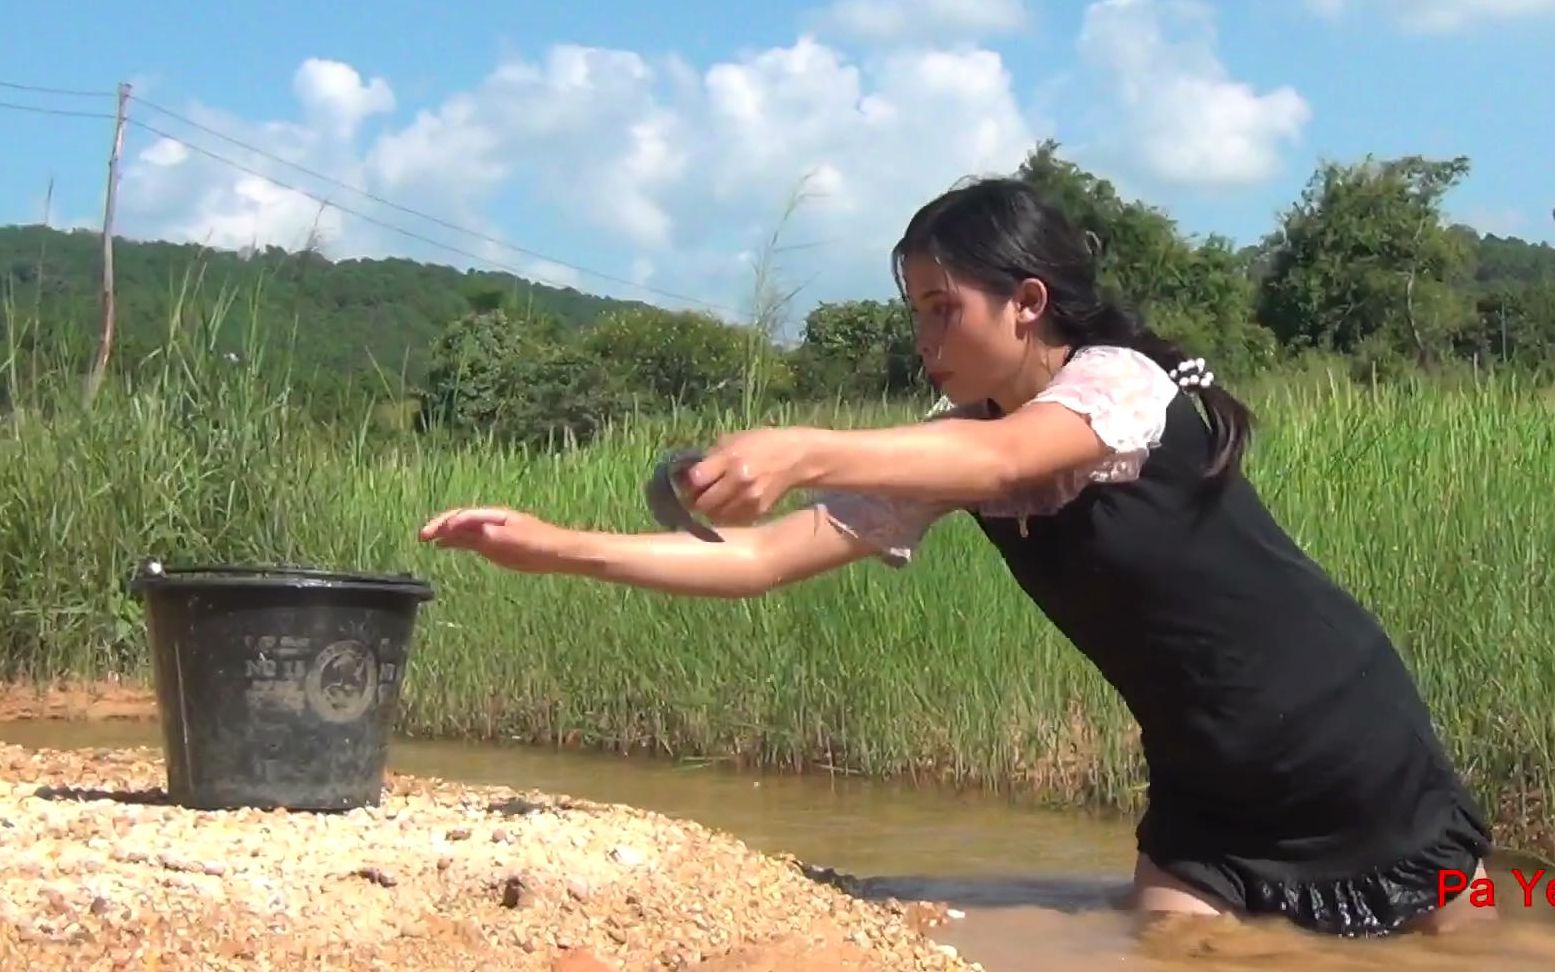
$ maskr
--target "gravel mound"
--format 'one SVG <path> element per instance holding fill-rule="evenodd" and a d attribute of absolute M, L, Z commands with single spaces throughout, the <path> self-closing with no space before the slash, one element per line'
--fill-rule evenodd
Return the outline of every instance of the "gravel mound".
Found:
<path fill-rule="evenodd" d="M 202 813 L 167 803 L 160 753 L 154 750 L 36 751 L 0 744 L 0 967 L 30 969 L 436 969 L 531 970 L 765 969 L 950 970 L 975 968 L 923 934 L 942 911 L 924 903 L 867 902 L 806 876 L 807 867 L 791 858 L 760 855 L 730 836 L 652 812 L 537 792 L 462 785 L 390 774 L 381 806 L 331 814 L 248 810 Z"/>

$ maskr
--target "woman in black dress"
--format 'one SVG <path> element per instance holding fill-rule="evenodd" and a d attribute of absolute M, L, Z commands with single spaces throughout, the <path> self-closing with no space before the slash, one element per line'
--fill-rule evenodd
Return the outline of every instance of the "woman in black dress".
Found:
<path fill-rule="evenodd" d="M 1024 592 L 1118 690 L 1140 725 L 1149 774 L 1149 805 L 1137 829 L 1136 906 L 1148 911 L 1282 915 L 1307 929 L 1351 937 L 1441 926 L 1446 909 L 1439 907 L 1439 876 L 1445 869 L 1483 878 L 1490 832 L 1443 750 L 1413 680 L 1379 622 L 1296 547 L 1239 472 L 1251 417 L 1205 368 L 1100 295 L 1088 240 L 1027 184 L 992 178 L 951 190 L 916 213 L 894 253 L 898 282 L 915 313 L 919 352 L 944 398 L 928 421 L 887 429 L 760 428 L 724 437 L 685 477 L 690 506 L 725 528 L 725 543 L 707 543 L 682 533 L 618 534 L 571 530 L 502 507 L 447 511 L 423 527 L 422 539 L 473 550 L 516 571 L 561 572 L 688 595 L 749 597 L 873 555 L 902 566 L 932 523 L 953 512 L 970 514 Z M 807 508 L 757 524 L 787 492 L 800 487 L 819 493 Z"/>

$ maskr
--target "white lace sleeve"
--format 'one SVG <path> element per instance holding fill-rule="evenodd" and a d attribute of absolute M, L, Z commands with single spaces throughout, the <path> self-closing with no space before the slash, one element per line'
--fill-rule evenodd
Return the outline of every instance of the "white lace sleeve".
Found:
<path fill-rule="evenodd" d="M 1151 449 L 1159 445 L 1165 428 L 1167 409 L 1180 389 L 1155 361 L 1132 349 L 1110 346 L 1096 346 L 1079 351 L 1033 401 L 1058 403 L 1087 418 L 1093 430 L 1112 453 L 1087 473 L 1094 482 L 1122 482 L 1136 479 Z"/>
<path fill-rule="evenodd" d="M 950 506 L 929 501 L 875 494 L 828 491 L 815 494 L 814 504 L 835 527 L 877 549 L 879 558 L 891 567 L 902 567 L 909 563 L 917 547 L 931 525 L 952 510 Z"/>
<path fill-rule="evenodd" d="M 867 493 L 827 490 L 814 493 L 812 502 L 836 528 L 875 547 L 882 561 L 894 567 L 902 567 L 909 563 L 918 545 L 932 524 L 957 508 L 941 502 Z M 982 417 L 982 411 L 975 407 L 955 406 L 942 396 L 924 417 L 926 421 L 958 417 Z"/>

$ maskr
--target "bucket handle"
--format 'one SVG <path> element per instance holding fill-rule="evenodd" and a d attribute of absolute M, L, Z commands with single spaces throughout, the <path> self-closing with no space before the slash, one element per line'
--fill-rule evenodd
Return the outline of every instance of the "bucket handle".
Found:
<path fill-rule="evenodd" d="M 688 510 L 676 486 L 676 482 L 692 466 L 704 457 L 705 453 L 702 449 L 689 448 L 670 453 L 659 461 L 645 487 L 646 500 L 650 511 L 659 524 L 671 530 L 682 530 L 707 542 L 723 542 L 724 538 L 710 527 L 695 518 Z"/>
<path fill-rule="evenodd" d="M 128 580 L 127 585 L 127 592 L 132 595 L 139 595 L 143 593 L 150 582 L 161 577 L 165 576 L 162 559 L 154 556 L 144 556 L 138 562 L 135 570 Z"/>

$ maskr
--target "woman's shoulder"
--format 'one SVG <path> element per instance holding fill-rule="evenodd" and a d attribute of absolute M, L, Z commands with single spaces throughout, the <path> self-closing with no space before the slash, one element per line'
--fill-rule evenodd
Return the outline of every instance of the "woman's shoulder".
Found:
<path fill-rule="evenodd" d="M 1141 453 L 1160 444 L 1169 407 L 1181 391 L 1176 382 L 1155 360 L 1132 348 L 1100 344 L 1079 349 L 1055 375 L 1051 382 L 1029 402 L 1059 404 L 1086 417 L 1096 432 L 1115 454 Z"/>
<path fill-rule="evenodd" d="M 1049 387 L 1061 387 L 1070 382 L 1105 383 L 1113 387 L 1170 397 L 1179 391 L 1176 382 L 1160 364 L 1143 352 L 1127 346 L 1108 344 L 1096 344 L 1079 348 L 1058 371 Z"/>
<path fill-rule="evenodd" d="M 1099 345 L 1079 349 L 1027 405 L 1048 404 L 1063 407 L 1085 418 L 1107 449 L 1107 455 L 1092 464 L 1064 471 L 1043 482 L 1030 484 L 1018 494 L 983 504 L 981 512 L 988 515 L 1022 516 L 1054 513 L 1092 484 L 1125 484 L 1139 479 L 1151 454 L 1163 444 L 1169 409 L 1180 390 L 1174 380 L 1155 360 L 1129 347 Z"/>
<path fill-rule="evenodd" d="M 1090 401 L 1087 412 L 1094 411 L 1103 398 L 1107 403 L 1132 402 L 1164 409 L 1180 391 L 1177 384 L 1157 362 L 1135 349 L 1118 345 L 1089 345 L 1077 350 L 1055 374 L 1047 386 L 1026 404 L 1047 401 L 1071 402 Z M 956 404 L 945 396 L 940 396 L 922 417 L 926 420 L 941 418 L 993 418 L 987 402 Z"/>

